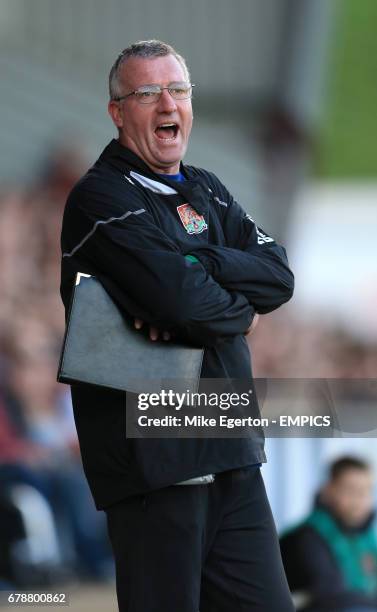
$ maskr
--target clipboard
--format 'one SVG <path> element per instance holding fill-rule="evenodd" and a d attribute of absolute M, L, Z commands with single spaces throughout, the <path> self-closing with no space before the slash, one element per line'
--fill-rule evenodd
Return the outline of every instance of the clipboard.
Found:
<path fill-rule="evenodd" d="M 96 277 L 79 272 L 76 276 L 61 353 L 57 377 L 58 382 L 69 384 L 83 383 L 131 393 L 158 392 L 162 389 L 172 389 L 176 392 L 184 392 L 197 393 L 199 386 L 204 349 L 182 344 L 172 341 L 151 341 L 143 330 L 136 330 L 133 325 L 133 319 L 124 316 Z"/>

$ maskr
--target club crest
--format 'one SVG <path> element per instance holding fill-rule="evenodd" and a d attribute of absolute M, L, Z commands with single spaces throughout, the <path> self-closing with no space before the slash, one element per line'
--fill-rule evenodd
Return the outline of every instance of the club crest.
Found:
<path fill-rule="evenodd" d="M 198 214 L 196 210 L 188 203 L 186 203 L 176 207 L 180 218 L 185 229 L 188 234 L 197 234 L 202 232 L 208 228 L 208 227 L 203 216 Z"/>

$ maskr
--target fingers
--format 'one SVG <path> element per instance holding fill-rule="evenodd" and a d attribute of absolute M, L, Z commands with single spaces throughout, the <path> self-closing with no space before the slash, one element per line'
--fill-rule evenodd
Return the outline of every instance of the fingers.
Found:
<path fill-rule="evenodd" d="M 168 331 L 164 331 L 162 332 L 156 328 L 151 326 L 149 332 L 149 336 L 152 341 L 156 341 L 159 337 L 161 333 L 161 335 L 163 340 L 165 341 L 169 341 L 171 337 L 170 333 Z"/>
<path fill-rule="evenodd" d="M 161 333 L 162 338 L 164 341 L 168 341 L 172 338 L 170 332 L 166 331 L 161 332 L 156 328 L 152 326 L 150 326 L 149 332 L 149 336 L 150 340 L 154 341 L 158 340 L 158 339 Z M 139 330 L 143 327 L 144 323 L 141 319 L 135 318 L 134 323 L 134 327 L 138 330 Z"/>
<path fill-rule="evenodd" d="M 156 341 L 157 340 L 159 335 L 159 331 L 157 328 L 150 326 L 149 335 L 149 336 L 152 341 Z"/>

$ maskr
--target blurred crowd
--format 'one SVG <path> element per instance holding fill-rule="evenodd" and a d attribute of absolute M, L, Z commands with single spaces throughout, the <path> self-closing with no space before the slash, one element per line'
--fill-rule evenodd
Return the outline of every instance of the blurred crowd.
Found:
<path fill-rule="evenodd" d="M 79 152 L 62 146 L 51 152 L 42 172 L 32 184 L 23 187 L 3 186 L 0 192 L 0 283 L 2 295 L 0 307 L 0 547 L 5 554 L 0 555 L 0 580 L 11 583 L 55 580 L 62 568 L 92 579 L 107 579 L 112 572 L 108 543 L 102 513 L 96 513 L 82 470 L 68 387 L 56 384 L 56 373 L 64 327 L 64 313 L 59 294 L 60 260 L 60 231 L 63 210 L 68 191 L 85 170 L 85 161 Z M 254 375 L 264 377 L 309 377 L 374 378 L 377 367 L 377 351 L 353 337 L 350 330 L 327 328 L 320 322 L 309 324 L 295 318 L 287 307 L 278 312 L 262 318 L 252 340 Z M 32 545 L 34 535 L 43 538 L 43 533 L 49 544 L 39 560 Z M 31 568 L 39 564 L 40 573 L 27 572 L 27 560 Z M 56 546 L 51 550 L 51 532 L 55 534 Z M 38 509 L 30 521 L 32 503 Z M 15 542 L 24 543 L 21 553 Z M 55 575 L 51 579 L 51 568 L 55 568 Z"/>
<path fill-rule="evenodd" d="M 103 514 L 96 511 L 83 473 L 68 388 L 55 382 L 64 325 L 64 311 L 59 295 L 61 222 L 67 193 L 85 169 L 85 163 L 79 152 L 60 146 L 51 155 L 42 172 L 31 185 L 21 188 L 5 186 L 0 193 L 0 282 L 2 293 L 0 307 L 0 583 L 25 585 L 56 582 L 77 576 L 81 579 L 106 580 L 114 574 Z"/>
<path fill-rule="evenodd" d="M 352 329 L 352 317 L 350 317 L 350 325 L 348 329 L 321 320 L 320 314 L 313 313 L 309 321 L 307 317 L 303 317 L 288 305 L 265 317 L 260 317 L 256 332 L 251 339 L 254 375 L 258 377 L 281 378 L 328 378 L 351 379 L 375 379 L 377 371 L 377 347 L 375 342 L 364 342 Z"/>

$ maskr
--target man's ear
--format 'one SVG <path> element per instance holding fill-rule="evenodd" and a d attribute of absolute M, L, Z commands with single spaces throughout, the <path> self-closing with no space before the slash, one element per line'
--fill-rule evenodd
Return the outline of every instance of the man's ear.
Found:
<path fill-rule="evenodd" d="M 320 500 L 324 502 L 324 503 L 328 503 L 330 504 L 332 499 L 333 493 L 333 484 L 330 480 L 321 488 L 320 493 Z"/>
<path fill-rule="evenodd" d="M 118 129 L 122 127 L 123 127 L 123 120 L 122 105 L 120 105 L 118 101 L 110 100 L 108 104 L 108 111 L 111 117 L 113 122 Z"/>

